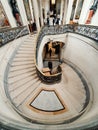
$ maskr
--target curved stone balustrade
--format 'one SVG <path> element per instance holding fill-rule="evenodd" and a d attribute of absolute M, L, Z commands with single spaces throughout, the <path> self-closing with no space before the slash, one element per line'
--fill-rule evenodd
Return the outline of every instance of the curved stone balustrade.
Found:
<path fill-rule="evenodd" d="M 25 35 L 29 34 L 29 30 L 28 30 L 27 26 L 24 26 L 22 27 L 11 28 L 5 29 L 1 29 L 0 32 L 0 47 L 9 42 L 15 39 L 16 38 L 18 38 Z M 21 34 L 20 35 L 20 33 L 21 33 Z"/>
<path fill-rule="evenodd" d="M 36 65 L 37 74 L 40 78 L 41 80 L 47 83 L 54 83 L 61 80 L 62 72 L 59 72 L 59 73 L 48 76 L 47 76 L 39 70 L 37 66 Z"/>
<path fill-rule="evenodd" d="M 98 27 L 94 26 L 80 25 L 76 26 L 74 26 L 74 32 L 82 35 L 90 38 L 96 41 L 98 41 Z"/>
<path fill-rule="evenodd" d="M 38 53 L 41 42 L 44 36 L 49 35 L 63 34 L 66 33 L 70 32 L 70 33 L 74 32 L 72 33 L 77 33 L 90 38 L 94 40 L 98 40 L 98 27 L 94 26 L 82 25 L 65 25 L 63 26 L 52 26 L 48 27 L 46 26 L 42 27 L 42 28 L 38 36 L 36 48 L 36 65 L 39 63 L 37 61 L 38 57 Z M 55 81 L 54 82 L 61 79 L 61 73 L 53 76 L 46 76 L 42 73 L 39 71 L 38 67 L 36 67 L 38 76 L 44 81 L 47 82 L 51 82 Z"/>
<path fill-rule="evenodd" d="M 96 41 L 98 41 L 98 27 L 97 26 L 83 25 L 71 25 L 67 24 L 69 25 L 59 26 L 52 26 L 48 27 L 46 26 L 42 27 L 42 28 L 38 36 L 36 48 L 36 60 L 37 58 L 37 53 L 40 46 L 42 40 L 45 35 L 49 35 L 62 34 L 70 32 L 71 34 L 71 32 L 79 34 L 87 37 L 92 39 Z"/>

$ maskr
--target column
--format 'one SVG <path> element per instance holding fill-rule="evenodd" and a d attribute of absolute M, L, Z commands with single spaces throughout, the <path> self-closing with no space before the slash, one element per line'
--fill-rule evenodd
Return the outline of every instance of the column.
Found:
<path fill-rule="evenodd" d="M 70 18 L 72 9 L 73 0 L 69 0 L 69 2 L 66 0 L 64 0 L 65 4 L 64 2 L 64 11 L 63 24 L 66 24 L 70 22 Z"/>
<path fill-rule="evenodd" d="M 33 2 L 33 7 L 34 11 L 35 21 L 37 27 L 37 31 L 41 30 L 40 29 L 39 18 L 39 12 L 37 0 L 32 0 Z"/>
<path fill-rule="evenodd" d="M 29 0 L 29 5 L 31 14 L 32 20 L 32 22 L 34 22 L 33 9 L 31 0 Z"/>
<path fill-rule="evenodd" d="M 61 5 L 60 14 L 60 18 L 62 24 L 64 13 L 64 0 L 61 0 Z"/>
<path fill-rule="evenodd" d="M 77 0 L 75 10 L 74 14 L 73 21 L 75 21 L 75 17 L 78 6 L 78 4 L 80 0 Z"/>
<path fill-rule="evenodd" d="M 1 0 L 2 5 L 4 9 L 6 15 L 10 24 L 12 28 L 15 27 L 17 27 L 17 25 L 12 13 L 12 12 L 9 2 L 8 4 L 8 0 Z"/>
<path fill-rule="evenodd" d="M 28 22 L 25 9 L 24 5 L 23 0 L 17 0 L 17 4 L 19 9 L 20 17 L 21 15 L 22 22 L 24 26 L 29 24 L 28 23 Z"/>
<path fill-rule="evenodd" d="M 50 10 L 50 1 L 48 0 L 44 0 L 44 4 L 45 14 L 45 20 L 47 17 L 47 12 L 51 11 Z"/>
<path fill-rule="evenodd" d="M 42 27 L 44 24 L 43 16 L 42 7 L 42 0 L 39 0 L 40 6 L 40 13 L 41 25 Z"/>
<path fill-rule="evenodd" d="M 73 21 L 77 23 L 78 23 L 81 13 L 81 12 L 83 5 L 84 0 L 77 0 L 76 9 L 75 10 L 74 17 Z"/>

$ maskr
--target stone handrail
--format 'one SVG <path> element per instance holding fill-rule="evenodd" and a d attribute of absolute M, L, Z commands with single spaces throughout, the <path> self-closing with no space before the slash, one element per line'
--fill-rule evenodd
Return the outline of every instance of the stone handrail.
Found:
<path fill-rule="evenodd" d="M 36 51 L 36 55 L 35 60 L 36 58 L 35 62 L 36 66 L 37 74 L 42 81 L 48 83 L 54 83 L 61 80 L 62 72 L 56 73 L 58 74 L 48 75 L 50 76 L 45 75 L 42 71 L 39 70 L 37 63 L 37 57 L 38 59 L 37 55 L 38 56 L 37 54 L 42 40 L 42 38 L 46 35 L 48 34 L 46 33 L 48 28 L 46 27 L 48 26 L 43 26 L 45 27 L 42 27 L 41 31 L 39 33 L 37 40 Z"/>
<path fill-rule="evenodd" d="M 38 67 L 36 65 L 37 74 L 43 82 L 50 83 L 54 83 L 61 80 L 62 72 L 58 72 L 57 74 L 50 75 L 48 76 L 44 74 L 44 73 L 40 71 Z"/>
<path fill-rule="evenodd" d="M 22 36 L 29 34 L 29 30 L 28 30 L 27 26 L 25 26 L 21 27 L 11 28 L 5 29 L 1 29 L 0 32 L 0 47 L 13 40 Z"/>
<path fill-rule="evenodd" d="M 74 28 L 73 32 L 76 33 L 77 33 L 84 36 L 94 40 L 97 41 L 98 41 L 98 27 L 97 26 L 83 25 L 77 25 L 79 26 L 74 26 Z"/>
<path fill-rule="evenodd" d="M 69 33 L 67 32 L 72 33 L 76 33 L 84 36 L 94 40 L 97 41 L 98 41 L 98 27 L 97 26 L 83 25 L 70 25 L 69 24 L 62 26 L 63 25 L 59 26 L 53 26 L 47 27 L 49 26 L 44 26 L 39 33 L 38 40 L 37 38 L 36 53 L 36 59 L 37 57 L 37 53 L 39 49 L 42 39 L 45 35 L 53 35 L 60 34 Z"/>

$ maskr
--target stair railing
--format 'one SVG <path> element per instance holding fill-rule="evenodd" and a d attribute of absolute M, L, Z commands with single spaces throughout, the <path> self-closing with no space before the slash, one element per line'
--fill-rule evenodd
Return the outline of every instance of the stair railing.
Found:
<path fill-rule="evenodd" d="M 71 33 L 76 33 L 78 34 L 94 40 L 97 41 L 98 41 L 98 28 L 97 26 L 83 25 L 77 25 L 79 24 L 71 25 L 68 24 L 63 26 L 62 25 L 58 26 L 49 26 L 51 27 L 46 26 L 42 27 L 41 31 L 39 33 L 37 40 L 36 51 L 36 55 L 35 60 L 36 58 L 35 63 L 36 61 L 36 67 L 38 75 L 42 80 L 48 82 L 52 82 L 55 78 L 57 82 L 58 79 L 62 79 L 61 78 L 61 72 L 60 74 L 52 75 L 54 76 L 50 75 L 52 76 L 46 76 L 39 70 L 38 65 L 38 53 L 43 37 L 47 35 L 54 35 L 58 34 Z M 58 75 L 58 78 L 57 77 Z"/>
<path fill-rule="evenodd" d="M 5 29 L 1 29 L 0 32 L 0 47 L 10 42 L 11 41 L 12 41 L 22 36 L 29 34 L 29 31 L 27 26 L 21 26 L 23 27 L 18 27 Z"/>

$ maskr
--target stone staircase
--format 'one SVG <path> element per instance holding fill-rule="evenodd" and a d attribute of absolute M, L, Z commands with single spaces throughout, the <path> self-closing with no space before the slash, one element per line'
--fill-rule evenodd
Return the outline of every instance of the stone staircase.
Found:
<path fill-rule="evenodd" d="M 66 64 L 64 62 L 62 65 L 63 74 L 62 75 L 62 79 L 59 83 L 51 84 L 46 84 L 41 81 L 37 75 L 36 70 L 34 59 L 35 55 L 36 33 L 35 35 L 29 36 L 29 38 L 24 41 L 19 47 L 15 53 L 12 61 L 10 66 L 9 67 L 7 81 L 8 79 L 8 94 L 10 98 L 10 100 L 13 105 L 13 106 L 17 111 L 19 113 L 28 119 L 32 121 L 36 121 L 40 123 L 56 124 L 66 122 L 80 114 L 86 99 L 86 93 L 83 84 L 81 80 L 74 70 Z M 36 108 L 29 103 L 33 102 L 34 105 L 38 107 L 39 108 Z M 45 110 L 40 109 L 41 104 Z M 48 109 L 48 105 L 49 105 L 49 111 Z M 56 111 L 55 109 L 54 105 L 55 107 L 56 105 Z M 57 104 L 54 103 L 59 103 Z"/>
<path fill-rule="evenodd" d="M 12 101 L 16 104 L 16 106 L 20 104 L 21 104 L 22 101 L 28 96 L 31 91 L 33 91 L 32 89 L 34 89 L 37 85 L 37 84 L 41 82 L 37 76 L 36 71 L 34 60 L 34 56 L 35 52 L 34 48 L 35 46 L 36 35 L 34 35 L 28 39 L 21 45 L 16 53 L 10 68 L 9 70 L 8 79 L 9 86 L 8 90 Z M 37 82 L 36 83 L 36 84 L 33 83 Z M 32 87 L 33 85 L 33 88 Z"/>

